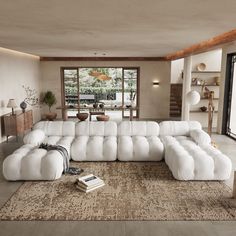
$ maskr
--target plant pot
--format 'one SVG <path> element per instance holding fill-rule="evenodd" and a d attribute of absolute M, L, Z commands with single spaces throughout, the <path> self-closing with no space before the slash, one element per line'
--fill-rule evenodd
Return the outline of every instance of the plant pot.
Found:
<path fill-rule="evenodd" d="M 100 115 L 96 117 L 97 119 L 97 121 L 109 121 L 109 118 L 111 118 L 107 115 Z"/>
<path fill-rule="evenodd" d="M 57 115 L 58 114 L 53 112 L 49 112 L 45 114 L 46 119 L 50 121 L 52 121 L 56 119 Z"/>
<path fill-rule="evenodd" d="M 85 121 L 88 117 L 88 113 L 77 113 L 76 115 L 79 120 L 81 121 Z"/>

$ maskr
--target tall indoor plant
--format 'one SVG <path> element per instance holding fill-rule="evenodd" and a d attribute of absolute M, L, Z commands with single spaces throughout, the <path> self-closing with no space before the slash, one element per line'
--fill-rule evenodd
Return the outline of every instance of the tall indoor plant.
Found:
<path fill-rule="evenodd" d="M 52 91 L 47 91 L 43 96 L 42 102 L 48 106 L 49 112 L 45 114 L 47 120 L 53 121 L 57 117 L 57 113 L 53 112 L 51 112 L 51 110 L 52 106 L 56 104 L 57 102 L 55 95 Z"/>

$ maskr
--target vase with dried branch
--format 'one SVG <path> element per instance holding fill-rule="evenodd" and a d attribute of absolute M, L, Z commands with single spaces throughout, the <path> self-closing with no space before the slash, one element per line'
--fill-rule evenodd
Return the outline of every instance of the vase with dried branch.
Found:
<path fill-rule="evenodd" d="M 34 106 L 38 105 L 39 103 L 38 93 L 37 93 L 36 89 L 33 89 L 28 86 L 26 86 L 22 85 L 23 89 L 24 89 L 26 94 L 26 98 L 20 103 L 20 106 L 23 112 L 25 112 L 25 110 L 27 107 L 27 105 Z"/>

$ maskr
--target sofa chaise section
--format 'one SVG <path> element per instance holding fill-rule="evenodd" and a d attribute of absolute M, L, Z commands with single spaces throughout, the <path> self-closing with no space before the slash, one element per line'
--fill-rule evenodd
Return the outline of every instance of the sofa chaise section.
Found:
<path fill-rule="evenodd" d="M 24 137 L 24 145 L 18 149 L 11 155 L 6 158 L 3 163 L 3 173 L 4 177 L 8 180 L 14 181 L 19 180 L 54 180 L 60 178 L 63 172 L 63 157 L 59 152 L 54 150 L 48 151 L 37 147 L 42 143 L 47 143 L 53 145 L 60 145 L 67 149 L 69 155 L 70 155 L 71 145 L 75 135 L 75 122 L 69 121 L 64 122 L 62 121 L 41 121 L 36 124 L 33 128 L 33 130 Z"/>
<path fill-rule="evenodd" d="M 230 159 L 225 155 L 211 145 L 211 139 L 208 134 L 201 129 L 200 123 L 193 121 L 185 122 L 187 121 L 165 121 L 160 123 L 160 134 L 165 147 L 165 161 L 172 173 L 175 178 L 179 180 L 224 180 L 229 178 L 231 173 L 232 164 Z"/>

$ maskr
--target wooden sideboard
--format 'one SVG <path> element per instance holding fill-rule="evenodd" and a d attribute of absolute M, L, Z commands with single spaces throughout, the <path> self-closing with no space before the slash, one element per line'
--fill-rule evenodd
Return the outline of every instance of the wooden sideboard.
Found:
<path fill-rule="evenodd" d="M 24 112 L 20 111 L 16 111 L 14 115 L 11 114 L 11 113 L 4 116 L 3 115 L 4 124 L 5 134 L 7 137 L 7 143 L 8 141 L 8 137 L 11 136 L 16 136 L 16 137 L 18 141 L 18 135 L 23 134 L 24 134 L 25 131 L 31 129 L 33 126 L 33 117 L 32 110 L 29 110 Z"/>

